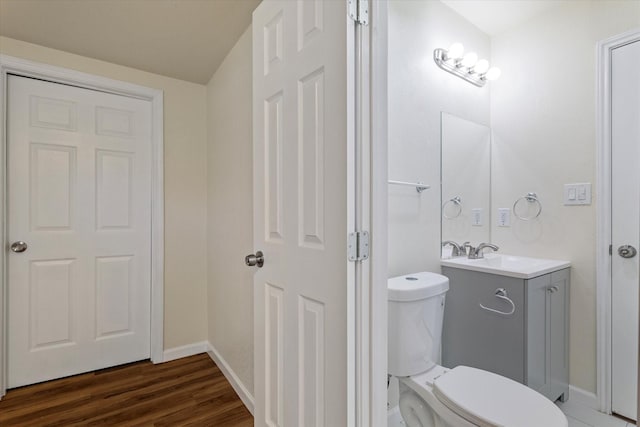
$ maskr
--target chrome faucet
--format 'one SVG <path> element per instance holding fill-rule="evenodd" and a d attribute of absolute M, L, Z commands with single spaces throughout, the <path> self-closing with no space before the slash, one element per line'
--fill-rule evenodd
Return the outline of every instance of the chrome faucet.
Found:
<path fill-rule="evenodd" d="M 462 246 L 463 246 L 464 250 L 464 255 L 470 254 L 473 251 L 475 251 L 475 248 L 471 245 L 469 241 L 465 241 L 467 242 L 464 242 Z"/>
<path fill-rule="evenodd" d="M 479 259 L 484 258 L 483 250 L 487 248 L 488 248 L 494 251 L 498 251 L 499 247 L 493 244 L 487 243 L 480 243 L 476 248 L 469 246 L 468 258 L 471 259 Z"/>
<path fill-rule="evenodd" d="M 451 256 L 454 257 L 464 256 L 467 254 L 466 251 L 466 247 L 463 245 L 458 245 L 456 242 L 452 241 L 445 241 L 441 243 L 443 248 L 449 244 L 452 248 Z"/>

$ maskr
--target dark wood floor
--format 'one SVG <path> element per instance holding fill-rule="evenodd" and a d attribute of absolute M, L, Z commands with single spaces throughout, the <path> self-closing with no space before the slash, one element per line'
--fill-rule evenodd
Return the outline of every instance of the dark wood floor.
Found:
<path fill-rule="evenodd" d="M 0 426 L 89 426 L 93 425 L 128 426 L 253 426 L 253 418 L 218 368 L 206 354 L 202 354 L 157 365 L 145 361 L 10 390 L 0 402 Z"/>

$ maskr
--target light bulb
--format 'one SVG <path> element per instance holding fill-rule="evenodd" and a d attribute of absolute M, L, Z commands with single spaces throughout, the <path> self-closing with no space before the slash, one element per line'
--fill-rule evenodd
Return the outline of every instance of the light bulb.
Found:
<path fill-rule="evenodd" d="M 485 75 L 486 79 L 491 81 L 495 80 L 499 78 L 501 74 L 501 70 L 497 67 L 493 67 L 489 69 Z"/>
<path fill-rule="evenodd" d="M 489 62 L 484 59 L 480 59 L 475 65 L 473 69 L 473 72 L 477 74 L 482 74 L 486 73 L 489 68 Z"/>
<path fill-rule="evenodd" d="M 447 59 L 452 59 L 454 60 L 462 58 L 464 52 L 464 48 L 462 44 L 460 43 L 455 43 L 450 46 L 450 47 L 447 53 Z"/>
<path fill-rule="evenodd" d="M 461 65 L 465 67 L 469 68 L 473 67 L 476 63 L 478 59 L 478 57 L 476 53 L 472 52 L 465 54 L 461 62 Z"/>

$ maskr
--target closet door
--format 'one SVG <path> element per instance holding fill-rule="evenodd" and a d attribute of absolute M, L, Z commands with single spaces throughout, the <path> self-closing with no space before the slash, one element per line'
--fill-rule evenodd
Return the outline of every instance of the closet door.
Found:
<path fill-rule="evenodd" d="M 640 167 L 640 128 L 639 123 L 640 113 L 640 40 L 613 50 L 611 60 L 611 102 L 612 108 L 611 121 L 612 167 L 612 258 L 611 262 L 612 274 L 612 411 L 627 418 L 636 419 L 638 363 L 638 324 L 639 278 L 640 256 L 633 252 L 640 250 Z"/>
<path fill-rule="evenodd" d="M 10 248 L 8 258 L 8 325 L 8 387 L 16 387 L 148 358 L 150 354 L 151 157 L 151 104 L 147 101 L 23 77 L 8 76 L 8 235 Z"/>

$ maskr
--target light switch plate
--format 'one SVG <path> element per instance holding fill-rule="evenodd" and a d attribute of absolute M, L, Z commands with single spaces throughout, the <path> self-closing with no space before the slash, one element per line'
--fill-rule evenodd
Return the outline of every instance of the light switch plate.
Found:
<path fill-rule="evenodd" d="M 590 205 L 592 201 L 591 187 L 591 183 L 577 183 L 573 184 L 564 184 L 564 205 Z"/>
<path fill-rule="evenodd" d="M 510 208 L 498 208 L 498 216 L 497 214 L 498 224 L 496 224 L 500 227 L 510 227 L 510 215 L 511 211 Z"/>

